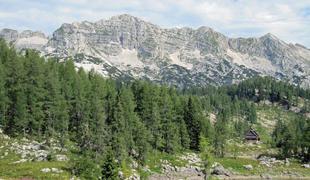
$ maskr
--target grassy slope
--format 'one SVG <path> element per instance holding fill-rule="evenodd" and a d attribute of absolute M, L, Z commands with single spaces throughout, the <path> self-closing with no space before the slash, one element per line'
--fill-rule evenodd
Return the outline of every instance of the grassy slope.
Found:
<path fill-rule="evenodd" d="M 287 121 L 298 117 L 298 115 L 290 111 L 285 110 L 282 108 L 277 106 L 263 105 L 259 105 L 257 108 L 257 113 L 258 123 L 254 127 L 260 135 L 262 144 L 251 144 L 240 142 L 233 141 L 228 143 L 227 146 L 226 153 L 229 157 L 221 158 L 216 158 L 215 161 L 219 162 L 226 168 L 231 169 L 238 174 L 245 175 L 258 175 L 263 173 L 267 173 L 273 175 L 280 175 L 284 172 L 294 172 L 300 175 L 306 176 L 310 176 L 310 172 L 308 169 L 301 167 L 301 163 L 296 160 L 290 159 L 290 166 L 281 165 L 277 165 L 270 168 L 259 164 L 259 161 L 255 159 L 258 155 L 266 154 L 275 155 L 278 153 L 277 149 L 271 148 L 269 144 L 272 140 L 271 138 L 271 134 L 273 130 L 276 123 L 277 119 L 281 119 Z M 253 170 L 247 170 L 242 166 L 250 164 L 253 166 Z"/>
<path fill-rule="evenodd" d="M 27 162 L 15 164 L 12 164 L 12 163 L 21 159 L 19 156 L 9 150 L 8 148 L 13 141 L 12 139 L 8 140 L 0 137 L 0 157 L 3 156 L 0 159 L 0 179 L 17 179 L 21 178 L 38 179 L 49 179 L 58 180 L 56 179 L 63 180 L 70 179 L 70 174 L 67 170 L 66 172 L 67 163 L 65 162 L 48 161 L 42 162 Z M 40 170 L 44 168 L 55 168 L 63 170 L 63 173 L 56 174 L 54 173 L 44 173 Z M 9 153 L 5 156 L 4 157 L 6 151 L 7 152 Z"/>

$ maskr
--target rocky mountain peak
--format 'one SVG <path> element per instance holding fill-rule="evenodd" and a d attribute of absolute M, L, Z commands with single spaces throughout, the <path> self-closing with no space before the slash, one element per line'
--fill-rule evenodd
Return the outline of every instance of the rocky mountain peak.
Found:
<path fill-rule="evenodd" d="M 138 22 L 141 21 L 139 22 L 143 21 L 143 20 L 137 17 L 127 14 L 123 14 L 119 15 L 113 16 L 108 20 L 114 21 L 118 20 L 125 21 L 136 21 Z"/>
<path fill-rule="evenodd" d="M 34 31 L 28 30 L 22 31 L 20 34 L 18 31 L 10 29 L 2 29 L 0 32 L 0 38 L 2 38 L 6 40 L 6 41 L 14 44 L 17 49 L 22 49 L 29 48 L 38 50 L 42 50 L 43 46 L 48 42 L 48 38 L 45 35 L 45 34 L 39 31 Z"/>
<path fill-rule="evenodd" d="M 269 33 L 258 38 L 230 38 L 206 26 L 195 29 L 186 27 L 182 28 L 164 28 L 127 14 L 123 14 L 95 22 L 86 21 L 62 24 L 54 33 L 52 37 L 48 39 L 40 33 L 27 31 L 20 34 L 16 31 L 6 29 L 1 31 L 0 36 L 9 41 L 13 38 L 17 48 L 34 48 L 40 50 L 44 56 L 56 56 L 62 58 L 73 57 L 77 67 L 82 67 L 87 70 L 94 69 L 104 76 L 109 76 L 114 78 L 131 79 L 136 78 L 183 87 L 192 86 L 203 86 L 207 84 L 219 85 L 235 83 L 253 76 L 262 75 L 267 75 L 287 80 L 294 84 L 310 87 L 310 50 L 299 45 L 288 44 Z"/>
<path fill-rule="evenodd" d="M 260 37 L 260 39 L 268 39 L 277 40 L 281 40 L 273 34 L 272 33 L 268 33 Z"/>
<path fill-rule="evenodd" d="M 15 41 L 18 37 L 18 31 L 16 30 L 5 28 L 1 30 L 0 33 L 0 38 L 2 38 L 8 42 L 10 42 Z"/>
<path fill-rule="evenodd" d="M 23 30 L 25 31 L 22 31 L 19 35 L 20 38 L 27 38 L 32 37 L 34 36 L 43 38 L 47 38 L 45 34 L 43 32 L 39 31 Z"/>

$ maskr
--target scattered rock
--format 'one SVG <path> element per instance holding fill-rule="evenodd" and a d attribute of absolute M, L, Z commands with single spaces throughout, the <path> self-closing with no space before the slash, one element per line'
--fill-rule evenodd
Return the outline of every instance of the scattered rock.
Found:
<path fill-rule="evenodd" d="M 302 164 L 301 166 L 305 168 L 310 168 L 310 164 Z"/>
<path fill-rule="evenodd" d="M 286 158 L 285 161 L 285 165 L 288 166 L 290 165 L 290 162 L 288 158 Z"/>
<path fill-rule="evenodd" d="M 150 167 L 146 165 L 146 166 L 141 169 L 145 172 L 151 173 L 152 171 L 148 168 Z"/>
<path fill-rule="evenodd" d="M 247 170 L 253 170 L 253 166 L 250 164 L 248 165 L 243 165 L 243 167 Z"/>
<path fill-rule="evenodd" d="M 64 171 L 57 168 L 44 168 L 40 170 L 42 171 L 40 172 L 47 173 L 51 172 L 54 173 L 61 173 Z"/>
<path fill-rule="evenodd" d="M 264 161 L 261 161 L 260 164 L 263 165 L 268 166 L 266 167 L 271 167 L 271 166 L 268 162 Z"/>
<path fill-rule="evenodd" d="M 140 176 L 138 174 L 134 173 L 129 177 L 124 180 L 140 180 Z"/>
<path fill-rule="evenodd" d="M 49 151 L 43 150 L 38 150 L 34 152 L 35 160 L 38 161 L 46 161 L 47 160 L 48 152 Z"/>
<path fill-rule="evenodd" d="M 56 160 L 57 161 L 67 161 L 70 159 L 65 155 L 58 154 L 55 156 Z"/>
<path fill-rule="evenodd" d="M 272 177 L 268 174 L 262 174 L 259 176 L 263 179 L 272 179 Z"/>
<path fill-rule="evenodd" d="M 17 164 L 29 161 L 26 159 L 22 159 L 17 161 L 16 161 L 11 164 Z"/>
<path fill-rule="evenodd" d="M 41 172 L 46 173 L 52 172 L 51 171 L 51 169 L 49 168 L 45 168 L 41 169 Z"/>
<path fill-rule="evenodd" d="M 21 141 L 26 142 L 30 141 L 26 138 L 24 136 L 21 140 Z"/>
<path fill-rule="evenodd" d="M 137 169 L 139 165 L 138 164 L 137 162 L 133 160 L 131 164 L 130 165 L 131 168 L 133 169 Z"/>
<path fill-rule="evenodd" d="M 50 143 L 54 145 L 53 146 L 51 147 L 46 145 L 46 141 L 45 143 L 44 141 L 40 143 L 36 141 L 31 141 L 25 138 L 24 138 L 19 142 L 16 141 L 10 144 L 10 150 L 14 152 L 15 153 L 20 155 L 22 159 L 26 159 L 29 161 L 47 161 L 48 159 L 48 155 L 52 153 L 56 153 L 59 151 L 53 150 L 54 149 L 52 148 L 57 145 L 54 143 Z M 60 161 L 64 161 L 69 159 L 65 156 L 65 155 L 61 155 L 57 157 Z M 53 142 L 52 140 L 49 142 Z"/>
<path fill-rule="evenodd" d="M 290 109 L 292 111 L 296 113 L 299 113 L 301 110 L 301 108 L 295 106 L 291 106 Z"/>
<path fill-rule="evenodd" d="M 134 157 L 138 157 L 140 155 L 133 149 L 131 149 L 130 154 Z"/>
<path fill-rule="evenodd" d="M 214 175 L 221 175 L 230 176 L 231 174 L 229 171 L 224 168 L 221 164 L 217 163 L 216 163 L 212 165 L 211 170 L 211 174 Z"/>
<path fill-rule="evenodd" d="M 10 140 L 10 137 L 4 134 L 0 135 L 2 136 L 2 139 L 6 140 Z"/>
<path fill-rule="evenodd" d="M 257 159 L 259 160 L 261 165 L 264 165 L 268 167 L 272 167 L 273 165 L 280 164 L 284 165 L 286 162 L 287 161 L 279 160 L 275 159 L 277 158 L 266 157 L 268 156 L 263 156 Z"/>
<path fill-rule="evenodd" d="M 122 171 L 118 171 L 118 176 L 120 179 L 124 179 L 124 175 Z"/>
<path fill-rule="evenodd" d="M 51 172 L 56 173 L 62 173 L 64 171 L 56 168 L 51 168 Z"/>
<path fill-rule="evenodd" d="M 187 153 L 184 155 L 178 157 L 182 160 L 188 161 L 187 162 L 190 164 L 197 164 L 198 162 L 198 165 L 201 161 L 201 160 L 197 154 L 193 153 Z"/>
<path fill-rule="evenodd" d="M 166 163 L 164 164 L 162 164 L 162 169 L 163 167 L 164 172 L 170 172 L 175 171 L 175 167 L 174 167 L 169 163 L 170 164 Z"/>
<path fill-rule="evenodd" d="M 300 174 L 296 173 L 297 172 L 287 171 L 283 171 L 283 175 L 291 177 L 300 177 Z"/>
<path fill-rule="evenodd" d="M 80 178 L 75 176 L 74 176 L 69 179 L 71 180 L 80 180 Z"/>

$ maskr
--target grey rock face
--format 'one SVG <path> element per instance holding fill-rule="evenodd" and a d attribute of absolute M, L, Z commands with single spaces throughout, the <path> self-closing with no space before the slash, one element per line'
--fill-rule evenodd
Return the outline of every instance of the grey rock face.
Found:
<path fill-rule="evenodd" d="M 18 37 L 18 31 L 10 29 L 2 29 L 0 32 L 0 37 L 7 41 L 8 42 L 15 41 Z"/>
<path fill-rule="evenodd" d="M 33 49 L 41 51 L 44 50 L 41 48 L 47 44 L 48 40 L 48 38 L 41 32 L 35 32 L 28 30 L 26 30 L 20 33 L 17 32 L 19 31 L 8 29 L 2 29 L 0 32 L 0 38 L 2 38 L 8 42 L 14 45 L 17 49 L 21 50 L 24 49 Z"/>
<path fill-rule="evenodd" d="M 216 163 L 212 165 L 211 172 L 212 175 L 219 175 L 230 176 L 231 174 L 229 171 L 224 168 L 221 164 L 217 163 Z"/>
<path fill-rule="evenodd" d="M 287 44 L 271 34 L 267 34 L 259 38 L 230 38 L 207 27 L 202 27 L 195 29 L 185 27 L 166 29 L 132 16 L 125 14 L 94 22 L 86 21 L 63 25 L 53 33 L 52 37 L 45 42 L 44 35 L 27 31 L 19 34 L 15 31 L 6 29 L 1 31 L 0 36 L 9 41 L 14 41 L 17 47 L 28 47 L 38 49 L 46 56 L 54 56 L 62 58 L 73 57 L 77 67 L 82 67 L 87 70 L 94 69 L 104 76 L 122 79 L 143 79 L 180 87 L 197 86 L 205 86 L 206 84 L 219 85 L 235 83 L 251 77 L 259 75 L 263 76 L 268 75 L 276 78 L 289 80 L 293 84 L 299 84 L 305 87 L 310 87 L 310 50 L 300 45 Z M 34 45 L 23 43 L 18 43 L 18 39 L 34 37 L 43 40 Z"/>

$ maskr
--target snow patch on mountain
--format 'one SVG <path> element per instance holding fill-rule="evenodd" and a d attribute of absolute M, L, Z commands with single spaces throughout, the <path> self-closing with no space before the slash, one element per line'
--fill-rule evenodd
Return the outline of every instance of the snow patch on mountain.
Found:
<path fill-rule="evenodd" d="M 118 66 L 124 68 L 128 67 L 126 66 L 133 67 L 137 67 L 142 68 L 144 65 L 142 61 L 138 59 L 138 54 L 136 50 L 122 49 L 121 53 L 117 55 L 113 56 L 110 56 L 107 58 L 110 63 Z"/>

